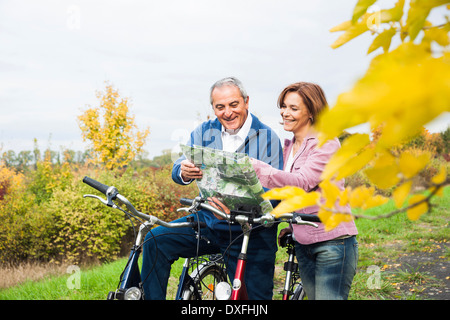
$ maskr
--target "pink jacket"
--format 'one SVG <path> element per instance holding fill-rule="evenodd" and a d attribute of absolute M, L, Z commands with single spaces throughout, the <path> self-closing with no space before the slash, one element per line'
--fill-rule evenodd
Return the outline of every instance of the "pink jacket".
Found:
<path fill-rule="evenodd" d="M 287 186 L 296 186 L 301 188 L 308 192 L 313 190 L 320 182 L 320 176 L 326 164 L 333 154 L 341 147 L 338 139 L 331 140 L 327 142 L 321 147 L 317 149 L 318 138 L 313 134 L 309 134 L 304 139 L 300 148 L 295 156 L 290 172 L 278 170 L 263 162 L 256 160 L 252 160 L 256 172 L 263 186 L 269 189 Z M 322 223 L 316 228 L 309 226 L 293 225 L 293 231 L 295 239 L 300 243 L 305 245 L 334 239 L 342 236 L 351 235 L 355 235 L 358 233 L 354 222 L 342 223 L 337 227 L 330 231 L 326 232 Z M 290 154 L 294 143 L 294 139 L 290 140 L 285 140 L 285 146 L 283 150 L 285 165 Z M 317 214 L 319 206 L 311 206 L 298 211 L 300 213 Z M 337 182 L 337 186 L 342 190 L 344 189 L 344 179 Z M 343 210 L 350 213 L 350 207 L 346 206 Z M 320 187 L 316 191 L 320 191 Z"/>

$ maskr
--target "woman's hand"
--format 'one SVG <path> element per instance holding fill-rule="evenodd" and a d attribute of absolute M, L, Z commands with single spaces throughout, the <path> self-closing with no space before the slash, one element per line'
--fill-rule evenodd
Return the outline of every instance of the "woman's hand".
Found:
<path fill-rule="evenodd" d="M 215 208 L 229 215 L 230 213 L 230 211 L 228 207 L 227 207 L 215 197 L 210 197 L 209 199 L 208 197 L 209 204 Z M 217 219 L 218 218 L 220 220 L 224 220 L 224 218 L 213 213 Z"/>
<path fill-rule="evenodd" d="M 278 239 L 278 245 L 281 246 L 280 241 L 282 237 L 286 234 L 292 233 L 292 231 L 293 231 L 291 226 L 288 227 L 283 229 L 282 229 L 279 234 Z"/>

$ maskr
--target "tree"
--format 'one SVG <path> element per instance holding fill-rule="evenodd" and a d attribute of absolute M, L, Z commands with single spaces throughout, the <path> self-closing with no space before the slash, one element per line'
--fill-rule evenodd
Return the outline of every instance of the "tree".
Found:
<path fill-rule="evenodd" d="M 112 85 L 107 83 L 104 92 L 97 92 L 97 97 L 100 101 L 99 107 L 89 107 L 83 114 L 78 117 L 79 125 L 82 132 L 83 141 L 90 141 L 93 155 L 92 155 L 94 163 L 99 164 L 103 164 L 108 169 L 126 166 L 132 160 L 141 152 L 150 131 L 147 127 L 144 131 L 139 131 L 135 123 L 134 117 L 129 114 L 130 103 L 128 98 L 120 98 L 118 90 L 115 90 Z"/>
<path fill-rule="evenodd" d="M 427 20 L 431 10 L 439 6 L 450 3 L 448 0 L 410 0 L 408 12 L 405 0 L 400 0 L 391 8 L 369 12 L 370 8 L 377 0 L 358 0 L 351 19 L 329 30 L 343 33 L 331 46 L 337 48 L 368 31 L 376 35 L 369 49 L 368 55 L 382 47 L 382 52 L 374 57 L 365 75 L 348 91 L 340 94 L 335 105 L 327 110 L 318 120 L 317 128 L 321 144 L 340 135 L 344 130 L 368 122 L 372 131 L 377 133 L 374 140 L 367 134 L 355 134 L 345 139 L 340 150 L 333 156 L 325 168 L 320 185 L 325 202 L 320 202 L 318 192 L 307 193 L 297 188 L 290 187 L 269 191 L 265 198 L 283 200 L 287 204 L 275 209 L 274 214 L 296 210 L 318 203 L 320 207 L 319 216 L 328 231 L 342 222 L 352 220 L 355 215 L 338 212 L 337 204 L 365 209 L 385 203 L 389 199 L 375 194 L 375 188 L 361 187 L 340 191 L 333 182 L 363 170 L 373 184 L 382 189 L 393 188 L 392 197 L 398 209 L 392 212 L 376 218 L 388 217 L 397 213 L 407 211 L 408 218 L 415 220 L 430 209 L 430 198 L 441 193 L 443 186 L 450 184 L 445 164 L 428 182 L 428 195 L 416 194 L 406 201 L 411 191 L 412 179 L 428 165 L 431 156 L 428 152 L 419 156 L 406 152 L 394 154 L 391 149 L 419 134 L 424 125 L 450 109 L 450 64 L 449 39 L 450 23 L 447 15 L 444 24 L 434 25 Z M 397 36 L 401 43 L 391 51 L 391 40 Z"/>

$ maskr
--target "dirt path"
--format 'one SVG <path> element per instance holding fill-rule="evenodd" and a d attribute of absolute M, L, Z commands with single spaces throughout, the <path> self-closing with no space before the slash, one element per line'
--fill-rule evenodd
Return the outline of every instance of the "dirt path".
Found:
<path fill-rule="evenodd" d="M 407 295 L 415 295 L 418 299 L 433 300 L 450 300 L 450 256 L 449 258 L 450 247 L 450 243 L 441 243 L 428 252 L 420 252 L 406 253 L 394 260 L 390 261 L 392 268 L 388 268 L 388 272 L 394 274 L 396 279 L 403 279 L 404 281 L 397 283 L 397 288 L 403 292 L 407 292 Z"/>

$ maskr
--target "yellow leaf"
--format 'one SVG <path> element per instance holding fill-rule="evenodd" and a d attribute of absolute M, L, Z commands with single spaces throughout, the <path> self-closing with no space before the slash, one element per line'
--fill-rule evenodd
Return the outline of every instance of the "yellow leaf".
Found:
<path fill-rule="evenodd" d="M 386 189 L 391 187 L 397 184 L 401 180 L 398 176 L 399 172 L 398 166 L 395 164 L 384 166 L 379 167 L 375 166 L 376 167 L 369 168 L 364 171 L 370 181 L 378 187 L 382 189 Z"/>
<path fill-rule="evenodd" d="M 416 1 L 411 1 L 407 19 L 406 23 L 408 26 L 408 30 L 411 41 L 415 39 L 420 31 L 424 26 L 427 18 L 432 8 L 448 3 L 448 0 L 414 0 Z"/>
<path fill-rule="evenodd" d="M 319 185 L 322 191 L 323 197 L 324 197 L 326 201 L 324 205 L 325 207 L 329 208 L 333 208 L 340 193 L 340 192 L 339 188 L 328 180 L 323 180 Z"/>
<path fill-rule="evenodd" d="M 329 30 L 331 32 L 333 32 L 344 31 L 348 29 L 352 26 L 352 22 L 350 21 L 345 21 L 334 27 Z"/>
<path fill-rule="evenodd" d="M 431 179 L 431 182 L 434 184 L 440 184 L 444 182 L 446 180 L 447 176 L 447 172 L 445 165 L 442 165 L 440 168 L 439 172 Z"/>
<path fill-rule="evenodd" d="M 389 199 L 380 195 L 376 195 L 376 196 L 369 197 L 363 204 L 361 207 L 363 210 L 374 207 L 379 206 L 386 203 Z"/>
<path fill-rule="evenodd" d="M 363 207 L 365 202 L 370 198 L 368 197 L 372 197 L 376 189 L 372 187 L 368 188 L 364 186 L 361 186 L 356 188 L 351 192 L 349 200 L 350 206 L 353 208 L 361 208 Z"/>
<path fill-rule="evenodd" d="M 423 170 L 429 162 L 431 157 L 429 153 L 424 153 L 418 156 L 416 156 L 408 152 L 405 152 L 401 154 L 399 161 L 399 166 L 400 170 L 406 178 L 410 178 L 416 175 L 422 170 Z"/>
<path fill-rule="evenodd" d="M 357 21 L 365 12 L 366 14 L 367 9 L 377 1 L 375 0 L 358 0 L 357 4 L 355 5 L 353 13 L 352 20 L 353 23 Z"/>
<path fill-rule="evenodd" d="M 430 54 L 429 46 L 407 42 L 400 44 L 395 50 L 380 55 L 373 59 L 367 73 L 359 80 L 355 84 L 352 89 L 339 95 L 335 105 L 325 111 L 318 119 L 317 126 L 320 143 L 324 143 L 328 139 L 336 137 L 345 129 L 368 122 L 373 130 L 381 124 L 385 124 L 382 134 L 376 143 L 378 148 L 384 147 L 388 148 L 403 141 L 420 130 L 423 126 L 444 112 L 448 110 L 450 103 L 450 91 L 448 87 L 450 80 L 450 53 L 444 52 L 442 56 L 434 57 Z"/>
<path fill-rule="evenodd" d="M 390 165 L 394 165 L 396 162 L 396 158 L 389 152 L 385 150 L 384 151 L 379 153 L 378 155 L 374 166 L 378 167 L 382 167 Z"/>
<path fill-rule="evenodd" d="M 449 34 L 450 28 L 450 22 L 446 23 L 444 27 L 431 27 L 428 29 L 423 32 L 425 32 L 424 41 L 434 41 L 440 45 L 442 46 L 446 46 L 450 44 Z"/>
<path fill-rule="evenodd" d="M 318 215 L 319 219 L 320 218 L 322 224 L 323 222 L 326 226 L 326 224 L 328 220 L 331 216 L 332 214 L 333 213 L 329 211 L 324 209 L 325 208 L 319 208 Z"/>
<path fill-rule="evenodd" d="M 399 0 L 395 5 L 393 8 L 389 9 L 381 10 L 380 13 L 380 18 L 381 22 L 389 22 L 400 21 L 403 15 L 403 9 L 405 2 L 405 0 Z"/>
<path fill-rule="evenodd" d="M 368 54 L 369 54 L 377 49 L 381 47 L 383 48 L 384 52 L 388 51 L 390 46 L 392 37 L 396 34 L 396 30 L 394 27 L 388 28 L 390 29 L 385 30 L 376 37 L 372 43 L 368 50 Z"/>
<path fill-rule="evenodd" d="M 339 206 L 343 207 L 349 203 L 350 196 L 352 191 L 351 187 L 347 187 L 340 193 L 339 200 Z"/>
<path fill-rule="evenodd" d="M 362 149 L 370 143 L 369 134 L 354 134 L 345 139 L 341 147 L 330 159 L 324 169 L 322 173 L 322 179 L 331 179 L 342 167 L 346 166 L 347 161 L 352 158 L 356 156 Z"/>
<path fill-rule="evenodd" d="M 429 191 L 434 192 L 434 190 L 436 190 L 435 195 L 442 197 L 443 196 L 443 192 L 444 188 L 442 186 L 440 187 L 433 187 L 429 189 L 431 190 Z"/>
<path fill-rule="evenodd" d="M 332 32 L 343 30 L 345 30 L 344 34 L 343 34 L 330 46 L 334 49 L 338 48 L 349 41 L 358 36 L 369 30 L 367 23 L 367 19 L 371 16 L 367 13 L 363 15 L 362 20 L 351 24 L 351 25 L 347 22 L 341 24 L 335 27 L 330 30 Z"/>
<path fill-rule="evenodd" d="M 325 230 L 327 232 L 337 227 L 340 223 L 345 222 L 349 222 L 353 220 L 353 216 L 351 214 L 345 213 L 332 213 L 322 209 L 318 212 L 319 219 L 320 218 L 322 223 L 324 224 Z"/>
<path fill-rule="evenodd" d="M 291 186 L 285 186 L 287 187 L 279 188 L 275 188 L 268 191 L 262 195 L 263 199 L 268 200 L 281 200 L 297 196 L 302 196 L 307 193 L 302 189 L 297 187 Z"/>
<path fill-rule="evenodd" d="M 312 192 L 310 193 L 306 193 L 301 196 L 295 196 L 284 200 L 274 208 L 275 209 L 271 212 L 277 219 L 281 214 L 286 213 L 293 212 L 297 210 L 312 206 L 317 204 L 320 197 L 320 193 L 316 192 Z"/>
<path fill-rule="evenodd" d="M 348 161 L 345 166 L 342 167 L 339 171 L 336 177 L 336 181 L 341 179 L 352 175 L 366 166 L 369 161 L 373 158 L 375 154 L 375 150 L 372 148 L 366 148 L 360 153 Z"/>
<path fill-rule="evenodd" d="M 407 215 L 410 220 L 418 220 L 422 214 L 426 213 L 429 209 L 428 203 L 425 201 L 407 210 Z M 421 201 L 422 201 L 427 198 L 423 195 L 418 194 L 410 198 L 409 202 L 409 206 L 413 205 L 420 202 Z"/>
<path fill-rule="evenodd" d="M 399 208 L 403 206 L 403 204 L 410 192 L 412 184 L 412 181 L 407 181 L 395 189 L 393 193 L 393 197 L 396 207 Z"/>

